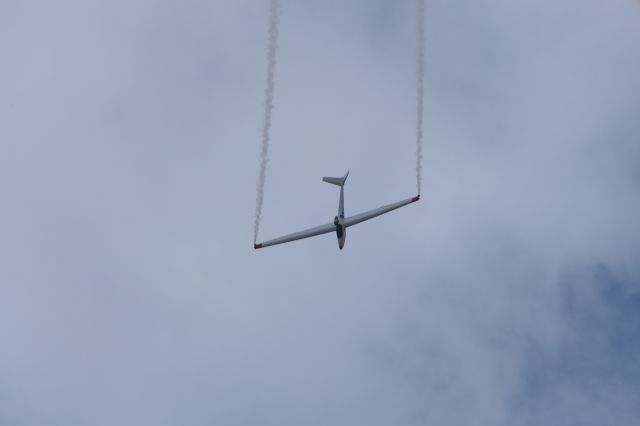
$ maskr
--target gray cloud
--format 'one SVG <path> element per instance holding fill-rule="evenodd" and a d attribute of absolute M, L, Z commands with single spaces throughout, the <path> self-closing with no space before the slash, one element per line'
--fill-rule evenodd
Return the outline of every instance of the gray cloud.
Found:
<path fill-rule="evenodd" d="M 509 2 L 494 0 L 426 3 L 425 136 L 423 202 L 352 230 L 342 253 L 331 236 L 254 254 L 251 244 L 257 155 L 261 126 L 268 6 L 251 2 L 139 2 L 6 2 L 0 5 L 0 194 L 0 424 L 426 424 L 602 424 L 633 424 L 638 417 L 637 300 L 640 291 L 638 201 L 640 151 L 638 146 L 638 7 L 629 1 Z M 415 166 L 415 50 L 414 1 L 283 1 L 270 167 L 261 232 L 266 238 L 325 221 L 334 215 L 338 194 L 319 178 L 351 170 L 345 206 L 350 213 L 413 194 Z"/>

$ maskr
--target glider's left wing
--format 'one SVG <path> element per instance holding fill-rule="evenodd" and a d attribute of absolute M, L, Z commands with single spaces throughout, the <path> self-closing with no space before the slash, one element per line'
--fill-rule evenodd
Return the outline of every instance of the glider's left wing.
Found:
<path fill-rule="evenodd" d="M 359 214 L 349 217 L 344 220 L 344 226 L 349 227 L 362 222 L 373 218 L 386 213 L 404 206 L 417 201 L 420 199 L 419 194 L 418 196 L 387 205 Z"/>
<path fill-rule="evenodd" d="M 274 239 L 258 244 L 254 244 L 254 248 L 257 249 L 270 246 L 289 242 L 297 240 L 311 237 L 335 231 L 336 227 L 334 223 L 328 223 L 330 224 L 323 225 L 287 235 L 279 238 Z"/>

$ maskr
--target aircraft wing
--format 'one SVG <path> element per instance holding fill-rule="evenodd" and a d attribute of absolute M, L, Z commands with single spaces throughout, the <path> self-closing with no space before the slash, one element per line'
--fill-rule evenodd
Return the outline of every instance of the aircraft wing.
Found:
<path fill-rule="evenodd" d="M 263 242 L 264 243 L 254 244 L 254 248 L 257 249 L 270 246 L 289 242 L 297 240 L 311 237 L 335 231 L 336 227 L 334 223 L 330 223 L 301 231 L 286 235 L 282 237 Z"/>
<path fill-rule="evenodd" d="M 344 220 L 344 226 L 349 227 L 370 219 L 399 208 L 419 200 L 420 196 L 418 196 L 400 201 L 390 204 L 362 213 L 349 217 Z"/>

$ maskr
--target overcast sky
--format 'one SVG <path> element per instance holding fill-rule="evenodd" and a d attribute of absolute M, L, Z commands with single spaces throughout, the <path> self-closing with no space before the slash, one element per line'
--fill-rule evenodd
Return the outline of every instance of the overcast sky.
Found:
<path fill-rule="evenodd" d="M 426 0 L 425 138 L 422 201 L 350 229 L 343 252 L 333 234 L 254 252 L 252 237 L 266 64 L 268 1 L 170 0 L 0 0 L 0 425 L 517 425 L 636 425 L 640 413 L 640 3 L 630 0 Z M 415 2 L 411 0 L 282 0 L 271 151 L 260 240 L 331 221 L 337 209 L 338 191 L 320 178 L 352 171 L 345 189 L 347 215 L 415 195 Z"/>

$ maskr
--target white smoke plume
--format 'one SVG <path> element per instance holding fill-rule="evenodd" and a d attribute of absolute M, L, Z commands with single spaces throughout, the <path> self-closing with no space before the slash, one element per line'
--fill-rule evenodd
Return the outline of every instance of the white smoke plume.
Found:
<path fill-rule="evenodd" d="M 264 194 L 270 137 L 275 83 L 276 54 L 277 48 L 278 26 L 279 0 L 271 0 L 270 7 L 270 19 L 268 39 L 267 66 L 267 77 L 264 106 L 264 115 L 261 142 L 260 157 L 260 166 L 257 187 L 256 206 L 254 224 L 254 244 L 257 240 L 261 219 Z"/>
<path fill-rule="evenodd" d="M 421 193 L 423 144 L 423 122 L 424 100 L 424 10 L 424 0 L 417 0 L 417 51 L 416 90 L 417 113 L 416 130 L 416 169 L 417 189 L 419 195 Z"/>

